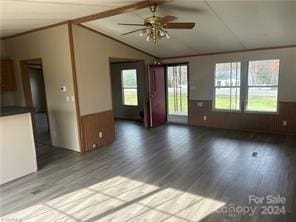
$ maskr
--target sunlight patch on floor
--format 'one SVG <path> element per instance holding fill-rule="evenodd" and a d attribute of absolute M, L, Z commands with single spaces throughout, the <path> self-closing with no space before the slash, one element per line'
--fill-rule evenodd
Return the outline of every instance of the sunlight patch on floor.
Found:
<path fill-rule="evenodd" d="M 154 221 L 200 221 L 208 215 L 214 212 L 226 203 L 219 201 L 194 194 L 171 188 L 164 188 L 123 177 L 118 176 L 110 179 L 70 193 L 16 212 L 12 213 L 1 218 L 1 221 L 9 220 L 32 221 L 88 221 Z"/>

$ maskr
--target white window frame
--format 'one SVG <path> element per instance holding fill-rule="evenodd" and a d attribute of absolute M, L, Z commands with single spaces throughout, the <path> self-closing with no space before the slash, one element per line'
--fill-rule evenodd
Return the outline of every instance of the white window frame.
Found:
<path fill-rule="evenodd" d="M 229 61 L 225 62 L 218 62 L 214 64 L 214 76 L 213 93 L 212 110 L 212 111 L 219 112 L 234 112 L 238 113 L 242 112 L 242 108 L 241 103 L 242 99 L 242 62 L 240 61 Z M 216 65 L 219 64 L 224 64 L 227 63 L 240 63 L 240 85 L 238 86 L 231 86 L 231 84 L 228 86 L 216 86 Z M 216 89 L 218 88 L 230 88 L 230 90 L 233 88 L 239 88 L 240 93 L 240 97 L 239 108 L 238 110 L 226 109 L 218 109 L 215 107 L 216 101 Z"/>
<path fill-rule="evenodd" d="M 267 114 L 279 114 L 279 91 L 280 73 L 280 60 L 279 58 L 276 58 L 272 59 L 266 59 L 248 60 L 247 63 L 246 82 L 245 87 L 245 94 L 244 109 L 244 113 L 248 113 Z M 263 86 L 249 86 L 249 63 L 255 61 L 269 61 L 272 60 L 279 60 L 279 68 L 278 79 L 278 83 L 277 85 Z M 249 98 L 249 92 L 248 94 L 249 88 L 275 88 L 273 87 L 277 87 L 277 100 L 276 111 L 272 111 L 248 110 L 247 109 Z"/>
<path fill-rule="evenodd" d="M 139 105 L 139 103 L 138 86 L 137 69 L 122 69 L 121 72 L 121 85 L 122 101 L 122 105 L 125 106 L 131 106 L 135 107 Z M 124 71 L 128 71 L 129 70 L 135 70 L 136 72 L 136 87 L 124 87 L 123 82 L 123 75 Z M 125 104 L 125 99 L 124 90 L 127 89 L 136 89 L 137 99 L 137 104 L 135 105 L 129 104 Z"/>

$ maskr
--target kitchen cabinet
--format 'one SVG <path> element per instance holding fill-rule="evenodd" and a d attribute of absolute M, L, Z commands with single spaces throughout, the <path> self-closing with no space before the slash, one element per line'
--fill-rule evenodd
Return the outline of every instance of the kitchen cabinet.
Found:
<path fill-rule="evenodd" d="M 1 59 L 1 77 L 0 79 L 1 91 L 12 91 L 16 90 L 16 82 L 14 68 L 13 60 L 9 59 Z"/>

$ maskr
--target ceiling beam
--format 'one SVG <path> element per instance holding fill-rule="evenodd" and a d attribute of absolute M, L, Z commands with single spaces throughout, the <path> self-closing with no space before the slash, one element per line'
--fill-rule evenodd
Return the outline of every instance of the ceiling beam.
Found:
<path fill-rule="evenodd" d="M 171 0 L 146 0 L 124 6 L 110 10 L 98 13 L 91 15 L 78 18 L 71 21 L 74 24 L 79 24 L 94 20 L 100 19 L 104 18 L 121 14 L 129 12 L 132 12 L 141 9 L 149 7 L 156 4 L 159 5 L 168 2 L 173 1 Z"/>

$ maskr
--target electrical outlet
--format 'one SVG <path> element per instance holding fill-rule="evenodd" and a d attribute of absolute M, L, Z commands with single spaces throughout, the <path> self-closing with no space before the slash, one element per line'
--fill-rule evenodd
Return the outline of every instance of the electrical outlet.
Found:
<path fill-rule="evenodd" d="M 197 102 L 197 107 L 203 107 L 204 106 L 203 102 Z"/>
<path fill-rule="evenodd" d="M 285 128 L 288 124 L 289 123 L 285 120 L 284 121 L 283 119 L 282 124 Z"/>
<path fill-rule="evenodd" d="M 99 132 L 99 138 L 102 138 L 103 136 L 102 132 Z"/>
<path fill-rule="evenodd" d="M 205 121 L 207 120 L 207 116 L 205 114 L 203 117 L 204 122 Z"/>

